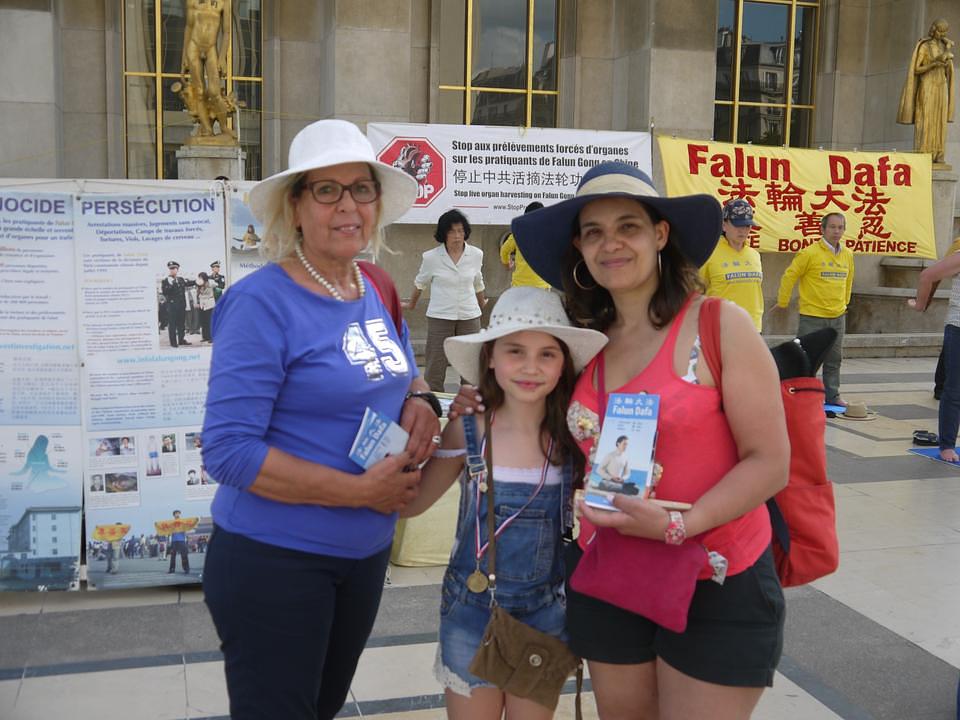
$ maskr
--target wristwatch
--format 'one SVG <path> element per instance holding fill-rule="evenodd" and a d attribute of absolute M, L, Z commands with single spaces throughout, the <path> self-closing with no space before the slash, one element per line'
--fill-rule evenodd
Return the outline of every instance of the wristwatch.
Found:
<path fill-rule="evenodd" d="M 665 543 L 672 545 L 682 545 L 686 538 L 686 531 L 682 513 L 675 511 L 669 511 L 669 523 L 665 531 Z"/>
<path fill-rule="evenodd" d="M 438 418 L 442 417 L 443 413 L 441 405 L 436 395 L 432 392 L 408 392 L 405 397 L 405 401 L 414 398 L 424 399 L 429 405 Z"/>

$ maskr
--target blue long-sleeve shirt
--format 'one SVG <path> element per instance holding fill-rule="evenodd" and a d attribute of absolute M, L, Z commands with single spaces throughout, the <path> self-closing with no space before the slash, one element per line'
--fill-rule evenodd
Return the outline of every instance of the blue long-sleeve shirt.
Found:
<path fill-rule="evenodd" d="M 347 303 L 311 292 L 295 283 L 279 265 L 270 264 L 235 284 L 219 300 L 213 315 L 213 350 L 203 431 L 203 458 L 208 473 L 220 483 L 212 505 L 213 521 L 223 528 L 269 544 L 305 551 L 351 558 L 368 557 L 391 544 L 397 514 L 386 515 L 367 508 L 356 509 L 280 503 L 249 492 L 271 446 L 294 456 L 357 475 L 363 470 L 347 456 L 367 406 L 398 421 L 406 392 L 417 370 L 405 322 L 400 334 L 369 279 L 364 297 Z"/>

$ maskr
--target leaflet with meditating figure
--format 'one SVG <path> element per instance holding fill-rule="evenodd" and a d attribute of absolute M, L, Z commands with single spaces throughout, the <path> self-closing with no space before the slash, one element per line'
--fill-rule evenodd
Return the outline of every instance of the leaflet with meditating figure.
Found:
<path fill-rule="evenodd" d="M 611 393 L 609 397 L 601 431 L 585 489 L 585 500 L 588 505 L 609 510 L 616 510 L 612 503 L 614 495 L 642 496 L 652 483 L 653 459 L 656 440 L 660 395 L 625 393 Z"/>

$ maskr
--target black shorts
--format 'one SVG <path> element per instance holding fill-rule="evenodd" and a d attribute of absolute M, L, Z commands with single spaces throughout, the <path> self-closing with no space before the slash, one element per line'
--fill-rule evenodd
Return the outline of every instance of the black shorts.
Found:
<path fill-rule="evenodd" d="M 727 579 L 722 586 L 710 580 L 698 581 L 689 612 L 687 630 L 682 633 L 672 632 L 639 615 L 574 591 L 567 584 L 567 628 L 571 649 L 585 659 L 614 664 L 641 664 L 659 658 L 686 675 L 708 682 L 727 686 L 748 687 L 772 686 L 774 673 L 782 652 L 785 611 L 784 596 L 773 564 L 772 553 L 769 547 L 751 568 Z M 566 547 L 568 578 L 583 553 L 575 542 Z"/>

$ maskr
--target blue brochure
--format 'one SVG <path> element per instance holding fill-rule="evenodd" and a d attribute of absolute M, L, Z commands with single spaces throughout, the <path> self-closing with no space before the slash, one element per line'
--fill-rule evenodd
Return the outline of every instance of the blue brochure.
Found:
<path fill-rule="evenodd" d="M 366 469 L 388 455 L 397 454 L 405 449 L 409 436 L 407 432 L 388 417 L 368 407 L 365 412 L 359 429 L 349 453 L 349 458 L 362 467 Z"/>
<path fill-rule="evenodd" d="M 645 491 L 652 483 L 653 458 L 656 439 L 660 399 L 658 395 L 625 393 L 611 393 L 609 398 L 601 432 L 585 489 L 585 502 L 591 506 L 609 510 L 616 510 L 611 501 L 615 495 L 643 496 Z"/>

